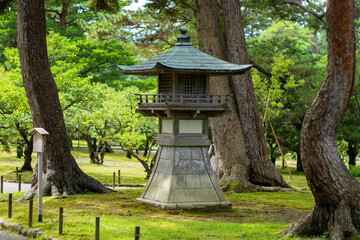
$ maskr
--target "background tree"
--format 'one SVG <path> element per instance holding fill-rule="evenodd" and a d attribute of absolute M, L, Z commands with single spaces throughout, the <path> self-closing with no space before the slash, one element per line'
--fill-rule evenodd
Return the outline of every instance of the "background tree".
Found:
<path fill-rule="evenodd" d="M 355 80 L 355 39 L 354 16 L 354 1 L 350 0 L 343 1 L 327 0 L 326 20 L 328 43 L 328 68 L 326 78 L 319 91 L 317 96 L 309 109 L 306 113 L 301 134 L 301 149 L 304 171 L 316 203 L 312 211 L 301 221 L 290 226 L 287 230 L 287 235 L 295 233 L 299 235 L 320 235 L 327 231 L 331 239 L 341 239 L 359 236 L 359 213 L 360 183 L 347 170 L 336 147 L 336 132 L 346 111 L 347 106 L 350 99 Z"/>
<path fill-rule="evenodd" d="M 289 187 L 271 162 L 268 156 L 264 135 L 250 74 L 246 74 L 228 79 L 214 79 L 210 81 L 210 91 L 215 94 L 234 94 L 234 100 L 231 104 L 232 113 L 221 118 L 209 120 L 216 147 L 216 152 L 218 161 L 217 174 L 221 182 L 238 182 L 240 186 L 239 190 L 245 189 L 253 184 L 268 186 L 274 186 Z M 216 1 L 208 1 L 196 0 L 194 3 L 194 10 L 199 47 L 204 51 L 219 58 L 228 60 L 233 63 L 244 64 L 248 63 L 247 55 L 245 45 L 245 38 L 242 26 L 241 13 L 239 2 L 230 0 L 221 1 L 222 14 Z M 224 24 L 222 28 L 220 15 L 223 17 Z"/>
<path fill-rule="evenodd" d="M 70 151 L 63 115 L 56 85 L 51 72 L 47 53 L 46 40 L 45 9 L 43 0 L 35 0 L 33 1 L 17 1 L 18 19 L 18 46 L 23 82 L 32 114 L 35 127 L 43 127 L 49 132 L 49 136 L 46 140 L 45 144 L 44 165 L 44 178 L 42 179 L 44 188 L 44 195 L 64 195 L 81 193 L 87 190 L 95 192 L 110 192 L 110 190 L 104 187 L 101 183 L 82 172 L 76 163 Z M 35 171 L 32 183 L 32 188 L 21 198 L 24 199 L 32 198 L 36 193 L 38 177 Z"/>

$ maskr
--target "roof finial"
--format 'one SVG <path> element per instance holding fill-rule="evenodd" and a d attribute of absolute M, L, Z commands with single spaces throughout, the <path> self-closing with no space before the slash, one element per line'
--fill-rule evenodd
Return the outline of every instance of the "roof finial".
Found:
<path fill-rule="evenodd" d="M 176 45 L 191 45 L 190 40 L 190 36 L 186 34 L 188 30 L 185 26 L 183 26 L 179 29 L 181 33 L 181 35 L 177 36 L 177 40 L 178 40 Z"/>
<path fill-rule="evenodd" d="M 183 27 L 179 27 L 181 28 L 179 29 L 181 33 L 182 34 L 186 34 L 188 30 L 185 26 L 181 26 Z"/>

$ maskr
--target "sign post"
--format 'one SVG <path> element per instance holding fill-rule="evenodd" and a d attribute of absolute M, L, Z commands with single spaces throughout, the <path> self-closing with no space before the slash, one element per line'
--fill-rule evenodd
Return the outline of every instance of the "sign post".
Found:
<path fill-rule="evenodd" d="M 50 134 L 44 129 L 42 128 L 34 128 L 30 133 L 33 137 L 33 148 L 36 153 L 37 151 L 38 172 L 38 222 L 42 222 L 42 204 L 43 188 L 42 184 L 43 172 L 43 158 L 44 146 L 46 135 Z"/>

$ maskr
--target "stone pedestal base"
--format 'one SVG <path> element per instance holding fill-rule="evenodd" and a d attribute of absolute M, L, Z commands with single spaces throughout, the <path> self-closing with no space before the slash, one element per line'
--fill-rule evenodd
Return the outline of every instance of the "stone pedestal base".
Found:
<path fill-rule="evenodd" d="M 179 209 L 218 208 L 231 208 L 231 203 L 227 201 L 222 192 L 210 164 L 207 151 L 208 147 L 188 147 L 166 146 L 160 146 L 159 153 L 153 171 L 144 191 L 138 201 L 159 207 L 165 209 Z"/>

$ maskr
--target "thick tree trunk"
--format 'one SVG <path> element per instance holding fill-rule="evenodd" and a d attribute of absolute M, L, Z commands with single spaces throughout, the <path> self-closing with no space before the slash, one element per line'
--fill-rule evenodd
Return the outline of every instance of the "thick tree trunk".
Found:
<path fill-rule="evenodd" d="M 239 182 L 243 189 L 255 184 L 266 186 L 272 186 L 289 187 L 269 159 L 267 151 L 262 127 L 250 74 L 247 73 L 243 75 L 230 78 L 221 77 L 210 79 L 210 91 L 214 94 L 233 94 L 234 98 L 230 103 L 232 113 L 219 118 L 210 119 L 210 124 L 217 151 L 217 169 L 216 174 L 221 182 Z M 235 0 L 225 0 L 221 1 L 224 29 L 220 18 L 221 14 L 216 0 L 194 0 L 194 9 L 199 48 L 204 51 L 214 56 L 234 63 L 243 64 L 248 63 L 239 2 Z"/>
<path fill-rule="evenodd" d="M 351 165 L 355 166 L 356 164 L 356 158 L 359 152 L 359 145 L 358 143 L 348 142 L 348 151 L 347 151 L 349 158 L 349 165 Z"/>
<path fill-rule="evenodd" d="M 44 0 L 17 0 L 18 20 L 18 48 L 24 86 L 32 114 L 35 127 L 42 127 L 47 130 L 49 134 L 45 141 L 44 164 L 44 179 L 43 177 L 44 196 L 49 195 L 64 195 L 82 193 L 86 190 L 96 192 L 111 192 L 99 182 L 85 174 L 78 166 L 70 151 L 63 115 L 55 82 L 51 73 L 47 55 L 45 17 Z M 22 198 L 23 200 L 33 198 L 36 194 L 38 179 L 36 170 L 32 182 L 32 187 Z"/>
<path fill-rule="evenodd" d="M 316 205 L 305 219 L 287 228 L 287 234 L 310 235 L 318 235 L 328 232 L 331 239 L 341 239 L 354 237 L 359 235 L 360 225 L 360 182 L 350 174 L 342 161 L 336 145 L 336 132 L 345 113 L 355 81 L 355 41 L 354 18 L 354 0 L 328 0 L 326 13 L 328 45 L 328 66 L 327 75 L 314 101 L 305 116 L 301 134 L 301 150 L 303 167 L 310 188 L 315 198 Z"/>

